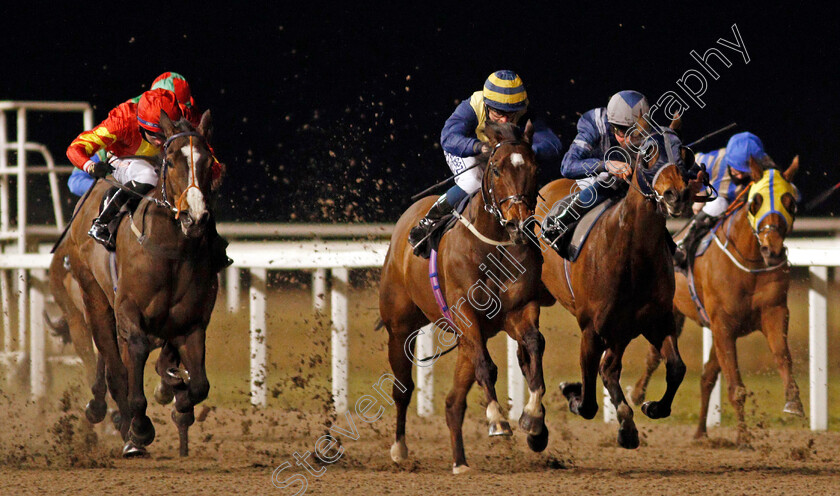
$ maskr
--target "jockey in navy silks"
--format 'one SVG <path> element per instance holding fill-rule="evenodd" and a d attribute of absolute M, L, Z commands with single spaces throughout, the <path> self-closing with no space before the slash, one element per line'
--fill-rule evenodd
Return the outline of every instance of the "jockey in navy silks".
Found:
<path fill-rule="evenodd" d="M 508 70 L 499 70 L 490 75 L 485 82 L 483 90 L 474 92 L 469 99 L 462 101 L 447 120 L 441 133 L 441 143 L 446 161 L 455 177 L 455 184 L 435 202 L 427 214 L 409 234 L 409 243 L 415 247 L 415 254 L 419 251 L 419 244 L 426 239 L 439 219 L 452 212 L 457 204 L 479 190 L 484 169 L 476 157 L 490 151 L 487 137 L 484 133 L 485 124 L 489 121 L 495 123 L 514 123 L 523 128 L 529 119 L 527 112 L 529 102 L 523 82 L 517 74 Z M 531 119 L 535 130 L 532 145 L 538 165 L 550 167 L 559 165 L 562 145 L 557 135 L 540 119 Z"/>

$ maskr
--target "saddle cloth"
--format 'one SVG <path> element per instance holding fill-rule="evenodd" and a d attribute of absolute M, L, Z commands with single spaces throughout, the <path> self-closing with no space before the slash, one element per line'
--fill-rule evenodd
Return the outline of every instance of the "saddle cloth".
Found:
<path fill-rule="evenodd" d="M 421 250 L 415 254 L 425 259 L 429 259 L 432 251 L 433 250 L 437 251 L 440 242 L 444 234 L 450 230 L 457 222 L 457 218 L 454 214 L 450 214 L 443 217 L 434 225 L 428 238 L 422 243 Z M 459 214 L 463 213 L 472 197 L 478 193 L 474 193 L 461 201 L 456 205 L 454 210 Z"/>
<path fill-rule="evenodd" d="M 604 201 L 595 207 L 569 228 L 560 237 L 554 244 L 555 248 L 560 255 L 571 262 L 576 261 L 592 229 L 605 212 L 618 202 L 611 198 Z"/>

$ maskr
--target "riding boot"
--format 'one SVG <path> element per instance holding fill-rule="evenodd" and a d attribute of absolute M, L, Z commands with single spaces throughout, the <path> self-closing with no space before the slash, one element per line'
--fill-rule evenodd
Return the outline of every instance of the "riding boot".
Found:
<path fill-rule="evenodd" d="M 419 221 L 418 225 L 412 228 L 409 234 L 408 241 L 415 249 L 415 253 L 420 250 L 423 242 L 427 239 L 435 225 L 446 215 L 452 212 L 454 208 L 447 199 L 447 195 L 444 194 L 434 203 L 425 217 Z"/>
<path fill-rule="evenodd" d="M 88 234 L 95 240 L 101 244 L 109 251 L 115 251 L 115 238 L 114 233 L 111 233 L 109 227 L 110 222 L 115 218 L 123 206 L 127 204 L 131 205 L 139 202 L 140 196 L 144 195 L 150 191 L 155 186 L 148 184 L 131 181 L 123 185 L 129 190 L 137 194 L 117 188 L 115 192 L 107 199 L 99 216 L 93 222 Z"/>
<path fill-rule="evenodd" d="M 226 249 L 229 244 L 227 240 L 218 233 L 216 225 L 215 218 L 211 218 L 208 227 L 208 234 L 210 254 L 210 265 L 214 272 L 218 272 L 232 264 L 234 261 L 227 256 Z"/>
<path fill-rule="evenodd" d="M 598 182 L 587 188 L 569 195 L 554 204 L 543 222 L 542 229 L 542 236 L 559 254 L 561 246 L 555 245 L 564 235 L 571 230 L 583 216 L 609 197 L 614 190 L 601 186 Z"/>
<path fill-rule="evenodd" d="M 676 250 L 673 254 L 674 265 L 685 270 L 687 269 L 688 254 L 696 248 L 696 242 L 704 236 L 715 219 L 701 210 L 691 221 L 684 237 L 676 243 Z"/>

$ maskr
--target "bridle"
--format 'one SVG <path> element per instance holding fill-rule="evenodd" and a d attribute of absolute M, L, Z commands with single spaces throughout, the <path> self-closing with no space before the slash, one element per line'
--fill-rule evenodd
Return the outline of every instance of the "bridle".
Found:
<path fill-rule="evenodd" d="M 186 209 L 182 208 L 187 196 L 187 192 L 194 188 L 200 190 L 199 186 L 195 183 L 197 176 L 195 168 L 196 166 L 194 158 L 192 155 L 193 147 L 193 136 L 205 140 L 202 135 L 194 131 L 175 133 L 167 139 L 163 146 L 163 161 L 161 175 L 161 190 L 163 206 L 175 213 L 175 220 L 179 219 L 180 213 Z M 168 158 L 168 148 L 174 140 L 181 137 L 189 137 L 191 154 L 189 158 L 191 174 L 191 184 L 178 196 L 174 207 L 169 200 L 166 186 L 167 182 L 167 172 L 171 164 Z"/>
<path fill-rule="evenodd" d="M 514 205 L 519 203 L 524 204 L 531 210 L 535 209 L 536 199 L 531 200 L 524 194 L 516 194 L 505 197 L 500 200 L 496 199 L 495 194 L 490 177 L 491 172 L 494 176 L 498 174 L 498 167 L 494 159 L 497 152 L 503 145 L 510 145 L 515 146 L 525 143 L 520 140 L 515 139 L 501 141 L 495 144 L 488 160 L 487 166 L 483 175 L 481 192 L 485 210 L 493 215 L 497 220 L 501 226 L 506 227 L 509 223 L 514 222 L 504 218 L 501 208 L 506 202 L 510 201 Z"/>

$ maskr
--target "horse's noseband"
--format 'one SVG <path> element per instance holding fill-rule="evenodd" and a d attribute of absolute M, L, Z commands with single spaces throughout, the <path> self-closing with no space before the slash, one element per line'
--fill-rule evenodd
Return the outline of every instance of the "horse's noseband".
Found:
<path fill-rule="evenodd" d="M 506 202 L 510 201 L 513 205 L 521 203 L 531 209 L 535 208 L 536 203 L 536 199 L 529 201 L 527 195 L 522 194 L 511 195 L 496 201 L 494 189 L 491 185 L 484 184 L 489 176 L 485 171 L 482 181 L 482 197 L 485 210 L 493 215 L 499 222 L 502 226 L 506 226 L 512 222 L 504 218 L 501 208 Z M 496 143 L 489 158 L 487 168 L 489 170 L 498 170 L 494 161 L 495 154 L 501 146 L 508 144 L 515 146 L 523 143 L 519 140 L 507 140 Z"/>
<path fill-rule="evenodd" d="M 186 198 L 186 193 L 193 188 L 200 189 L 195 183 L 196 174 L 194 169 L 196 164 L 191 156 L 190 159 L 190 166 L 193 170 L 191 175 L 192 179 L 191 183 L 181 194 L 176 201 L 177 206 L 173 206 L 169 200 L 166 185 L 167 171 L 171 164 L 168 158 L 168 148 L 175 139 L 182 137 L 189 137 L 191 146 L 193 137 L 197 137 L 204 141 L 204 136 L 196 132 L 182 132 L 174 134 L 167 139 L 163 146 L 163 158 L 161 186 L 163 201 L 164 205 L 175 213 L 175 219 L 179 218 L 181 212 L 185 210 L 182 206 Z"/>

